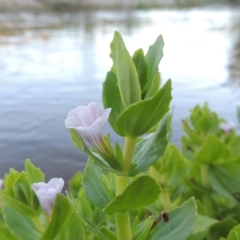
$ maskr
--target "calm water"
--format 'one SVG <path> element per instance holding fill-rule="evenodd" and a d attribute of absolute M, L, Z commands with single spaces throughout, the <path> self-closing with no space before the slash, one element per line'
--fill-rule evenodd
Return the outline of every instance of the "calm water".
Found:
<path fill-rule="evenodd" d="M 159 34 L 163 34 L 165 45 L 164 51 L 165 55 L 160 65 L 163 81 L 172 78 L 173 82 L 173 104 L 174 109 L 173 128 L 174 132 L 172 141 L 179 145 L 181 133 L 181 119 L 188 115 L 188 110 L 198 103 L 202 104 L 207 100 L 211 108 L 229 120 L 236 121 L 236 106 L 240 106 L 240 94 L 237 79 L 232 77 L 232 66 L 240 65 L 238 60 L 233 58 L 240 42 L 240 10 L 222 7 L 218 9 L 211 8 L 180 10 L 164 10 L 119 12 L 108 12 L 102 11 L 85 13 L 56 15 L 48 14 L 36 14 L 0 15 L 0 144 L 0 177 L 12 167 L 19 170 L 23 169 L 25 159 L 29 158 L 46 173 L 47 179 L 54 177 L 63 177 L 67 179 L 74 173 L 85 166 L 86 156 L 73 146 L 64 123 L 67 114 L 70 110 L 79 105 L 84 105 L 92 101 L 101 101 L 101 87 L 106 73 L 111 66 L 110 51 L 109 45 L 112 39 L 114 30 L 120 31 L 131 54 L 136 49 L 141 47 L 146 51 Z M 106 127 L 103 132 L 108 132 L 110 128 Z M 115 135 L 114 142 L 119 139 Z"/>

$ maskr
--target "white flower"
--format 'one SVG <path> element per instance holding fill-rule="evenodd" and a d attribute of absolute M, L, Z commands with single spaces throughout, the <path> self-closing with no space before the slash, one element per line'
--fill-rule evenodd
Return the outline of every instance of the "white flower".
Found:
<path fill-rule="evenodd" d="M 4 180 L 0 179 L 0 191 L 3 187 L 3 181 Z"/>
<path fill-rule="evenodd" d="M 111 110 L 110 108 L 103 110 L 101 114 L 99 112 L 100 107 L 99 103 L 95 102 L 91 102 L 86 106 L 80 106 L 70 111 L 65 122 L 66 127 L 74 129 L 80 134 L 82 138 L 86 140 L 96 149 L 101 152 L 105 152 L 107 151 L 106 146 L 103 141 L 101 131 L 102 126 L 107 122 Z"/>
<path fill-rule="evenodd" d="M 230 132 L 231 130 L 235 128 L 235 124 L 234 123 L 230 121 L 231 122 L 221 123 L 219 127 L 219 128 L 225 132 L 226 133 Z"/>
<path fill-rule="evenodd" d="M 35 193 L 41 205 L 43 210 L 50 215 L 52 211 L 52 208 L 54 204 L 55 199 L 57 194 L 60 193 L 64 185 L 64 182 L 62 178 L 52 178 L 48 183 L 40 182 L 32 184 L 31 187 Z"/>

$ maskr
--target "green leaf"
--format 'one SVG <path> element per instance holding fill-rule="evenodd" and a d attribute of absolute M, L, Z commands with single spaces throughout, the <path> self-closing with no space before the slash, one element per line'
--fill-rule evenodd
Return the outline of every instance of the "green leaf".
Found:
<path fill-rule="evenodd" d="M 202 146 L 200 150 L 197 154 L 195 158 L 196 163 L 203 164 L 210 164 L 218 161 L 224 154 L 226 150 L 225 146 L 224 145 L 216 136 L 212 135 L 208 135 L 205 139 Z"/>
<path fill-rule="evenodd" d="M 119 89 L 116 75 L 114 72 L 110 71 L 111 72 L 108 72 L 104 83 L 103 84 L 102 100 L 103 102 L 104 108 L 111 108 L 111 111 L 108 120 L 111 126 L 114 130 L 115 132 L 119 134 L 118 130 L 116 126 L 116 123 L 120 115 L 124 110 L 125 108 L 122 102 Z"/>
<path fill-rule="evenodd" d="M 142 49 L 139 49 L 135 51 L 133 56 L 132 58 L 137 70 L 138 74 L 139 81 L 140 81 L 141 88 L 142 92 L 147 82 L 148 67 L 147 63 L 145 59 L 144 53 Z"/>
<path fill-rule="evenodd" d="M 116 233 L 114 233 L 106 227 L 104 226 L 103 225 L 100 229 L 101 232 L 106 236 L 108 240 L 117 240 L 117 238 L 115 234 Z M 102 238 L 98 236 L 95 236 L 93 240 L 102 240 Z"/>
<path fill-rule="evenodd" d="M 36 168 L 31 162 L 28 158 L 25 163 L 26 175 L 27 179 L 29 184 L 31 185 L 38 182 L 45 182 L 45 176 L 40 169 L 41 168 Z"/>
<path fill-rule="evenodd" d="M 77 198 L 79 191 L 81 187 L 81 184 L 83 175 L 81 171 L 77 171 L 79 172 L 75 173 L 69 181 L 68 188 L 69 190 L 68 191 L 69 195 L 73 197 L 73 198 Z"/>
<path fill-rule="evenodd" d="M 137 228 L 137 230 L 134 234 L 133 236 L 133 240 L 144 240 L 149 239 L 146 237 L 148 237 L 150 232 L 153 225 L 154 220 L 153 217 L 148 217 L 145 221 L 140 223 Z"/>
<path fill-rule="evenodd" d="M 0 226 L 0 230 L 1 240 L 18 240 L 18 238 L 14 236 L 6 226 Z"/>
<path fill-rule="evenodd" d="M 14 199 L 15 199 L 27 205 L 31 205 L 30 204 L 31 199 L 30 186 L 28 182 L 26 172 L 21 172 L 19 176 L 14 183 L 13 187 L 14 193 Z"/>
<path fill-rule="evenodd" d="M 240 225 L 239 225 L 235 227 L 230 231 L 230 232 L 227 238 L 227 240 L 240 240 Z"/>
<path fill-rule="evenodd" d="M 42 236 L 40 240 L 53 239 L 55 238 L 62 229 L 66 223 L 68 219 L 72 213 L 72 208 L 67 197 L 66 197 L 61 194 L 57 194 L 54 204 L 50 222 L 47 229 Z"/>
<path fill-rule="evenodd" d="M 10 197 L 3 192 L 5 191 L 0 191 L 0 201 L 4 202 L 7 206 L 11 206 L 14 210 L 27 217 L 32 218 L 36 217 L 40 215 L 40 211 L 39 211 L 34 210 L 31 206 L 24 204 L 17 200 L 11 197 Z M 40 210 L 40 208 L 38 209 Z"/>
<path fill-rule="evenodd" d="M 57 237 L 54 238 L 54 240 L 75 240 L 73 239 L 81 240 L 85 240 L 84 231 L 83 227 L 82 226 L 81 221 L 79 221 L 79 219 L 76 213 L 74 212 L 73 212 L 68 219 L 64 224 L 57 236 Z"/>
<path fill-rule="evenodd" d="M 117 127 L 122 136 L 126 136 L 134 138 L 141 136 L 154 126 L 158 124 L 158 123 L 169 110 L 170 102 L 172 98 L 171 93 L 171 89 L 172 89 L 170 80 L 168 80 L 162 88 L 151 98 L 137 103 L 132 105 L 125 110 L 120 116 L 116 124 Z"/>
<path fill-rule="evenodd" d="M 115 73 L 117 77 L 118 81 L 118 86 L 119 88 L 122 101 L 125 107 L 127 107 L 134 103 L 139 102 L 141 99 L 141 89 L 140 84 L 138 78 L 138 74 L 134 63 L 131 57 L 126 48 L 123 40 L 120 34 L 116 31 L 115 31 L 113 40 L 111 43 L 111 53 L 110 55 L 113 61 L 113 65 L 112 69 Z"/>
<path fill-rule="evenodd" d="M 214 190 L 220 194 L 231 200 L 232 200 L 240 202 L 240 183 L 235 180 L 232 176 L 223 169 L 222 169 L 219 167 L 210 165 L 208 171 L 211 185 Z"/>
<path fill-rule="evenodd" d="M 169 221 L 167 222 L 161 222 L 156 225 L 153 229 L 148 239 L 149 240 L 160 240 L 158 239 L 165 240 L 186 240 L 191 233 L 193 232 L 197 215 L 197 207 L 194 198 L 190 198 L 189 200 L 184 203 L 180 206 L 175 208 L 169 212 Z"/>
<path fill-rule="evenodd" d="M 8 206 L 4 206 L 3 208 L 5 221 L 8 228 L 19 240 L 39 240 L 40 236 L 39 232 L 36 229 L 36 227 L 32 221 L 32 220 L 29 219 L 21 215 L 12 208 Z"/>
<path fill-rule="evenodd" d="M 202 115 L 198 120 L 196 124 L 196 129 L 197 129 L 201 132 L 211 134 L 216 134 L 218 130 L 219 121 L 218 118 L 217 114 L 215 112 L 211 112 L 206 102 L 201 110 L 202 114 Z"/>
<path fill-rule="evenodd" d="M 70 199 L 70 202 L 72 206 L 74 212 L 78 214 L 77 215 L 80 221 L 83 221 L 87 227 L 92 232 L 102 240 L 109 240 L 94 224 L 81 214 L 82 213 L 75 209 L 74 206 L 74 205 L 72 201 Z"/>
<path fill-rule="evenodd" d="M 163 155 L 168 142 L 167 139 L 167 128 L 168 118 L 166 115 L 162 121 L 157 130 L 152 137 L 143 140 L 138 143 L 136 147 L 135 152 L 133 159 L 133 163 L 132 167 L 129 172 L 129 176 L 134 176 L 144 171 L 153 164 Z"/>
<path fill-rule="evenodd" d="M 111 200 L 108 195 L 105 187 L 104 187 L 102 179 L 103 171 L 101 168 L 95 165 L 94 165 L 89 159 L 86 167 L 84 171 L 83 182 L 82 180 L 82 185 L 84 188 L 87 196 L 94 204 L 100 208 L 104 208 L 110 201 Z"/>
<path fill-rule="evenodd" d="M 217 239 L 221 237 L 223 237 L 227 238 L 227 237 L 232 229 L 239 224 L 233 217 L 229 217 L 222 219 L 222 220 L 213 226 L 211 227 L 210 231 L 210 235 L 217 237 L 215 238 Z"/>
<path fill-rule="evenodd" d="M 217 223 L 218 223 L 218 221 L 212 218 L 206 217 L 207 216 L 198 215 L 195 224 L 194 229 L 192 233 L 188 239 L 186 240 L 201 240 L 205 238 L 207 234 L 209 228 L 213 225 Z"/>
<path fill-rule="evenodd" d="M 186 174 L 187 166 L 188 166 L 187 162 L 183 157 L 175 145 L 172 144 L 167 146 L 165 154 L 160 158 L 158 162 L 160 166 L 159 172 L 160 176 L 165 176 L 164 185 L 165 187 L 174 189 L 176 187 L 180 185 L 184 178 Z"/>
<path fill-rule="evenodd" d="M 78 196 L 76 200 L 76 205 L 77 209 L 81 212 L 81 214 L 85 217 L 90 221 L 93 221 L 93 213 L 92 204 L 86 196 L 85 193 L 85 192 L 82 188 L 82 190 Z"/>
<path fill-rule="evenodd" d="M 117 196 L 105 207 L 104 212 L 107 214 L 112 214 L 116 212 L 124 212 L 139 208 L 150 204 L 155 201 L 158 197 L 160 192 L 160 187 L 156 181 L 152 178 L 148 176 L 141 176 L 133 181 L 131 184 L 129 184 L 122 194 Z M 139 191 L 139 186 L 141 186 L 141 191 Z"/>
<path fill-rule="evenodd" d="M 118 175 L 126 176 L 127 175 L 126 173 L 115 169 L 104 163 L 104 159 L 100 156 L 97 154 L 90 151 L 81 137 L 75 129 L 69 129 L 70 135 L 71 133 L 71 138 L 73 141 L 75 146 L 79 148 L 83 151 L 88 154 L 88 155 L 94 163 L 95 164 L 101 167 L 107 171 L 113 172 L 117 174 Z M 119 164 L 118 161 L 117 164 Z"/>
<path fill-rule="evenodd" d="M 191 140 L 191 144 L 199 146 L 200 145 L 202 145 L 203 140 L 201 138 L 194 130 L 189 127 L 188 123 L 184 120 L 182 120 L 182 125 L 183 129 L 188 135 Z"/>
<path fill-rule="evenodd" d="M 20 173 L 15 170 L 11 168 L 10 167 L 9 173 L 6 177 L 4 183 L 4 193 L 10 197 L 14 197 L 14 192 L 13 187 L 15 182 L 18 178 L 20 174 Z"/>
<path fill-rule="evenodd" d="M 163 35 L 159 35 L 155 42 L 150 46 L 146 55 L 145 58 L 148 65 L 148 82 L 146 86 L 146 90 L 150 86 L 151 82 L 155 76 L 158 71 L 158 66 L 162 57 L 163 57 L 163 50 L 164 42 L 162 36 Z"/>
<path fill-rule="evenodd" d="M 160 73 L 158 72 L 157 72 L 148 89 L 148 92 L 147 90 L 145 97 L 144 95 L 144 99 L 147 99 L 152 97 L 159 89 L 161 81 Z"/>

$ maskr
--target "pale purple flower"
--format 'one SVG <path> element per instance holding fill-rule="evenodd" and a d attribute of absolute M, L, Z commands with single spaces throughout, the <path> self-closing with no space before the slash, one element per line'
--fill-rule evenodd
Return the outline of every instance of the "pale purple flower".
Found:
<path fill-rule="evenodd" d="M 43 210 L 49 215 L 51 214 L 52 208 L 54 204 L 55 199 L 57 194 L 60 193 L 64 185 L 64 182 L 62 178 L 53 178 L 47 183 L 41 182 L 35 183 L 31 185 L 32 190 L 34 191 L 41 205 Z"/>
<path fill-rule="evenodd" d="M 105 152 L 107 151 L 106 146 L 103 141 L 101 131 L 102 126 L 107 122 L 111 110 L 110 108 L 103 110 L 101 114 L 99 113 L 100 105 L 100 104 L 96 102 L 92 102 L 85 106 L 79 106 L 69 112 L 65 121 L 65 124 L 67 128 L 71 128 L 76 130 L 80 135 L 83 139 L 87 140 L 94 148 L 101 152 Z"/>
<path fill-rule="evenodd" d="M 231 122 L 221 123 L 219 127 L 219 128 L 225 132 L 226 133 L 230 132 L 231 130 L 235 128 L 235 124 L 234 123 L 230 121 Z"/>

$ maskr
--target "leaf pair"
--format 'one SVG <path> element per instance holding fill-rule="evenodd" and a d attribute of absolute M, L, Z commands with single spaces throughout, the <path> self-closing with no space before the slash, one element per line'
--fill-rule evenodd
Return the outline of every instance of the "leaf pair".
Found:
<path fill-rule="evenodd" d="M 112 127 L 119 135 L 134 138 L 141 136 L 157 124 L 168 111 L 171 98 L 171 81 L 167 82 L 162 89 L 158 90 L 160 81 L 160 76 L 158 70 L 158 65 L 163 54 L 162 53 L 163 41 L 161 35 L 149 49 L 148 53 L 144 56 L 142 50 L 136 51 L 132 59 L 126 48 L 121 35 L 116 31 L 111 46 L 111 56 L 113 60 L 113 65 L 112 70 L 108 73 L 105 81 L 103 84 L 103 94 L 102 96 L 104 107 L 113 109 L 110 114 L 109 121 Z"/>
<path fill-rule="evenodd" d="M 84 188 L 89 199 L 97 206 L 103 209 L 106 214 L 112 214 L 116 212 L 124 212 L 139 208 L 148 205 L 153 202 L 158 198 L 160 191 L 160 187 L 154 179 L 148 176 L 143 176 L 139 177 L 129 184 L 122 194 L 115 197 L 115 193 L 113 189 L 112 192 L 106 191 L 107 186 L 105 186 L 106 182 L 105 178 L 110 176 L 99 167 L 95 165 L 89 160 L 87 166 L 85 170 L 82 184 Z M 141 191 L 139 191 L 139 186 L 141 186 Z"/>

